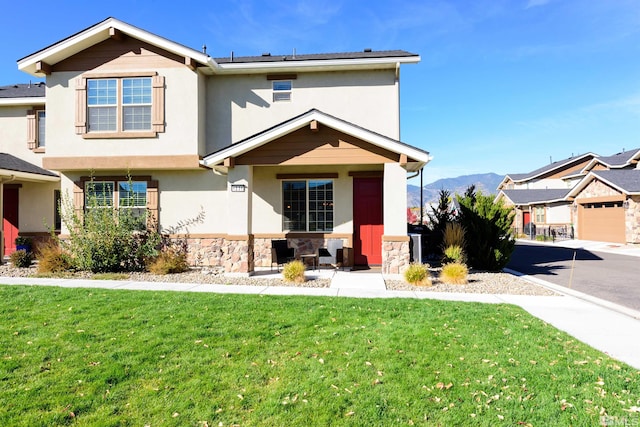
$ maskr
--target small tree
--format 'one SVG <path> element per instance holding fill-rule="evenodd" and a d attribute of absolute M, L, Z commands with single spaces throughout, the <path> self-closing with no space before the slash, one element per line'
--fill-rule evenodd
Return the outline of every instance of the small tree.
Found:
<path fill-rule="evenodd" d="M 475 191 L 475 186 L 470 186 L 463 197 L 457 196 L 460 207 L 460 213 L 459 220 L 465 230 L 466 252 L 469 265 L 474 268 L 491 271 L 499 271 L 507 265 L 515 246 L 515 241 L 511 232 L 511 225 L 513 221 L 513 211 L 503 205 L 501 201 L 494 203 L 494 197 Z"/>
<path fill-rule="evenodd" d="M 442 247 L 444 236 L 444 231 L 447 224 L 453 221 L 453 214 L 450 208 L 451 194 L 448 190 L 442 189 L 439 191 L 438 205 L 432 212 L 427 214 L 429 219 L 430 236 L 428 244 L 430 252 L 438 257 L 442 255 Z"/>

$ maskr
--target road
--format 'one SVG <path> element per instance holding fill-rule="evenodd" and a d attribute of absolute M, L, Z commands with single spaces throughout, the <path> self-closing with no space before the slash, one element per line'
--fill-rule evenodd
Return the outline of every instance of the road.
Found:
<path fill-rule="evenodd" d="M 507 267 L 522 273 L 562 286 L 636 310 L 640 311 L 640 258 L 631 256 L 558 247 L 518 242 L 510 262 Z M 575 262 L 572 261 L 575 253 Z"/>

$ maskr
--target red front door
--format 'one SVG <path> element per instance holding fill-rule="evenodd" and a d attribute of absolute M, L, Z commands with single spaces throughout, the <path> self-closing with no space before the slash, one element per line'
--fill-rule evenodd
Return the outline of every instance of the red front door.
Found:
<path fill-rule="evenodd" d="M 18 235 L 18 188 L 4 188 L 3 195 L 3 221 L 4 251 L 4 255 L 9 255 L 16 250 L 15 243 L 15 239 Z"/>
<path fill-rule="evenodd" d="M 383 225 L 383 209 L 382 178 L 354 178 L 353 185 L 353 211 L 354 233 L 354 261 L 355 265 L 381 265 L 382 261 L 382 237 L 384 228 Z"/>

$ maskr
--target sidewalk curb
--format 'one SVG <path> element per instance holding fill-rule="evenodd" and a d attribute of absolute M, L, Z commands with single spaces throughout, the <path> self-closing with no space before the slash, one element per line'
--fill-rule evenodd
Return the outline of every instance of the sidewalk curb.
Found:
<path fill-rule="evenodd" d="M 520 277 L 535 284 L 542 286 L 559 293 L 565 296 L 569 296 L 583 300 L 590 303 L 619 313 L 630 317 L 637 320 L 640 320 L 640 312 L 609 301 L 605 300 L 568 288 L 531 276 L 525 274 L 508 268 L 506 268 L 502 271 Z"/>

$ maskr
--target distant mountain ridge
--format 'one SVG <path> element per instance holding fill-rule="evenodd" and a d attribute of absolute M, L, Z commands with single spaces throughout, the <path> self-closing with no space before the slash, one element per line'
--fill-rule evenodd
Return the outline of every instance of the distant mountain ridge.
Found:
<path fill-rule="evenodd" d="M 453 178 L 447 178 L 438 180 L 423 187 L 423 200 L 425 204 L 435 202 L 437 202 L 439 193 L 441 189 L 449 190 L 452 195 L 459 194 L 463 194 L 470 185 L 475 185 L 477 190 L 481 190 L 484 194 L 497 194 L 496 189 L 505 176 L 492 173 L 485 173 L 479 174 L 466 175 Z M 413 185 L 407 185 L 407 207 L 420 207 L 420 187 Z"/>

